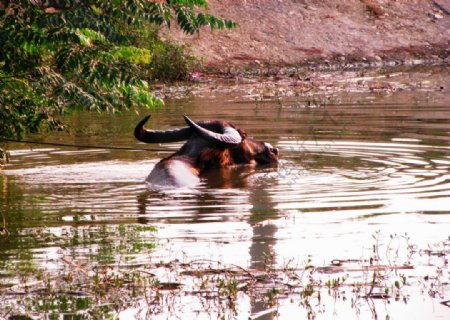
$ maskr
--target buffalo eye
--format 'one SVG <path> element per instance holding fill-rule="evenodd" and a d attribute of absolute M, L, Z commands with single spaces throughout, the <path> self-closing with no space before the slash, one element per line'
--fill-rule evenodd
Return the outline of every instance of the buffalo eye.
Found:
<path fill-rule="evenodd" d="M 269 151 L 275 154 L 276 155 L 278 155 L 278 148 L 277 148 L 271 147 L 273 148 L 269 148 Z"/>
<path fill-rule="evenodd" d="M 271 153 L 276 154 L 274 155 L 278 155 L 278 148 L 274 148 L 271 144 L 267 143 L 265 143 L 265 146 L 267 150 Z"/>

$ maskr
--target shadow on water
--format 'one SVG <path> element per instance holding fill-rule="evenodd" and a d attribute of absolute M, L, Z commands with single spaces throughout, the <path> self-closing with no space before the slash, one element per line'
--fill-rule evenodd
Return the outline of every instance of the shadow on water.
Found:
<path fill-rule="evenodd" d="M 295 92 L 295 86 L 253 84 L 245 86 L 228 85 L 217 91 L 206 89 L 191 98 L 168 102 L 166 108 L 153 111 L 148 127 L 165 130 L 183 125 L 182 114 L 188 114 L 195 120 L 226 119 L 245 129 L 250 135 L 280 147 L 281 161 L 277 167 L 241 167 L 208 172 L 198 188 L 182 190 L 153 190 L 144 184 L 145 178 L 157 161 L 181 147 L 180 143 L 161 145 L 169 152 L 140 152 L 59 148 L 26 148 L 10 144 L 12 162 L 1 172 L 0 225 L 10 233 L 0 238 L 0 286 L 7 297 L 0 305 L 0 315 L 27 310 L 25 302 L 18 302 L 28 276 L 37 281 L 57 275 L 67 280 L 67 274 L 79 274 L 80 287 L 91 294 L 78 311 L 96 309 L 94 300 L 102 295 L 81 285 L 83 279 L 95 280 L 102 268 L 136 267 L 159 278 L 159 284 L 149 281 L 150 291 L 160 292 L 162 281 L 166 284 L 195 273 L 220 296 L 226 288 L 226 298 L 234 303 L 227 314 L 220 311 L 222 300 L 204 298 L 203 302 L 193 302 L 198 295 L 206 295 L 205 287 L 190 285 L 192 279 L 184 282 L 186 295 L 171 300 L 175 307 L 164 305 L 169 296 L 149 308 L 155 319 L 183 314 L 189 318 L 226 315 L 239 318 L 284 319 L 300 314 L 310 318 L 326 318 L 335 314 L 347 318 L 416 315 L 443 319 L 448 309 L 441 302 L 448 298 L 447 270 L 444 262 L 448 257 L 448 232 L 450 224 L 450 100 L 447 92 L 433 88 L 433 72 L 416 75 L 422 85 L 392 92 L 356 92 L 348 83 L 347 90 L 319 95 L 302 94 L 274 97 L 266 92 L 279 88 Z M 38 138 L 69 143 L 141 147 L 130 134 L 139 118 L 136 114 L 106 115 L 79 113 L 67 118 L 72 128 L 70 134 L 56 134 Z M 114 309 L 122 317 L 140 313 L 128 303 Z M 118 289 L 124 297 L 133 291 L 124 284 L 138 280 L 126 278 Z M 231 273 L 213 274 L 226 266 L 240 266 Z M 210 269 L 186 270 L 187 266 L 196 266 L 200 260 Z M 247 284 L 235 292 L 232 285 L 235 278 Z M 60 301 L 46 306 L 46 315 L 59 308 Z M 137 303 L 146 297 L 145 291 L 129 299 Z M 35 303 L 30 314 L 41 315 Z M 209 311 L 204 304 L 216 302 Z M 357 81 L 368 81 L 364 76 Z M 420 305 L 420 310 L 409 306 Z"/>

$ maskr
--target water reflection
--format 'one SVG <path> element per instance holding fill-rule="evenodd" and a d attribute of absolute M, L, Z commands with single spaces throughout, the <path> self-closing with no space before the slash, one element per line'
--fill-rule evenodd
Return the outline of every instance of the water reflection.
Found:
<path fill-rule="evenodd" d="M 69 257 L 75 262 L 89 264 L 116 264 L 126 258 L 127 263 L 146 263 L 154 261 L 209 259 L 257 270 L 281 267 L 289 258 L 299 262 L 311 259 L 318 265 L 328 265 L 332 259 L 361 259 L 361 253 L 371 247 L 373 232 L 382 229 L 387 235 L 408 233 L 414 243 L 427 245 L 447 239 L 450 226 L 450 116 L 448 95 L 440 92 L 398 92 L 390 96 L 359 94 L 330 96 L 310 102 L 298 98 L 255 103 L 233 93 L 169 103 L 164 110 L 155 110 L 148 126 L 157 129 L 167 129 L 182 125 L 181 115 L 186 113 L 199 120 L 214 118 L 232 121 L 255 137 L 279 147 L 282 160 L 277 168 L 247 166 L 208 172 L 199 188 L 182 190 L 151 190 L 144 184 L 145 178 L 159 159 L 179 148 L 180 144 L 163 145 L 169 152 L 141 152 L 44 148 L 29 149 L 13 146 L 12 163 L 5 168 L 1 180 L 0 210 L 11 235 L 0 239 L 0 275 L 5 285 L 16 280 L 14 270 L 63 269 L 62 258 Z M 115 146 L 140 147 L 131 134 L 139 115 L 129 114 L 103 116 L 81 113 L 69 119 L 80 133 L 65 136 L 55 135 L 47 138 L 87 144 L 103 145 L 113 141 Z M 248 296 L 248 313 L 255 314 L 267 307 L 266 301 Z M 430 263 L 419 259 L 414 262 L 417 269 L 430 267 Z M 399 315 L 406 311 L 400 304 L 392 302 L 397 310 L 392 313 Z M 290 306 L 285 306 L 279 311 L 286 316 Z M 420 293 L 411 293 L 417 301 Z M 99 132 L 89 136 L 83 132 Z"/>

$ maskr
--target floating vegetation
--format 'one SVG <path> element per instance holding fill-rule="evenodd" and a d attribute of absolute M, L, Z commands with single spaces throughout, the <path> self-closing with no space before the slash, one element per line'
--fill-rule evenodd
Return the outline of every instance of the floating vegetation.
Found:
<path fill-rule="evenodd" d="M 334 71 L 325 72 L 321 71 L 303 73 L 298 70 L 292 70 L 292 73 L 287 72 L 272 76 L 241 75 L 230 78 L 225 78 L 209 75 L 198 78 L 196 82 L 191 82 L 166 85 L 160 84 L 154 87 L 156 95 L 165 99 L 185 99 L 189 97 L 198 97 L 216 95 L 221 93 L 232 92 L 236 94 L 236 100 L 242 103 L 253 102 L 258 105 L 274 101 L 278 107 L 301 109 L 310 109 L 338 102 L 340 94 L 372 94 L 376 96 L 389 96 L 398 91 L 411 92 L 417 91 L 428 92 L 442 92 L 444 87 L 442 79 L 434 78 L 429 71 L 434 69 L 413 66 L 396 68 L 356 70 Z M 415 76 L 409 78 L 405 76 L 410 76 L 416 72 Z M 424 81 L 423 74 L 427 74 Z M 433 70 L 437 70 L 442 67 L 437 67 Z"/>
<path fill-rule="evenodd" d="M 310 259 L 300 264 L 291 259 L 278 269 L 269 265 L 259 269 L 249 269 L 235 265 L 225 265 L 219 261 L 204 259 L 185 262 L 177 259 L 167 262 L 132 264 L 122 261 L 111 264 L 88 266 L 68 257 L 60 259 L 61 269 L 56 272 L 41 272 L 22 277 L 18 283 L 1 289 L 0 317 L 56 318 L 60 315 L 66 315 L 76 319 L 114 318 L 125 313 L 143 319 L 152 315 L 163 315 L 168 318 L 181 313 L 206 314 L 220 318 L 242 317 L 238 305 L 247 299 L 262 304 L 262 309 L 245 316 L 255 319 L 266 313 L 276 313 L 281 304 L 288 301 L 304 311 L 309 319 L 314 319 L 319 315 L 329 311 L 332 306 L 329 302 L 349 304 L 357 315 L 366 305 L 370 306 L 373 318 L 377 318 L 376 301 L 407 303 L 412 291 L 419 290 L 431 299 L 444 300 L 448 284 L 448 268 L 449 240 L 422 250 L 410 243 L 408 235 L 391 235 L 387 240 L 378 232 L 373 235 L 374 242 L 370 256 L 354 260 L 335 259 L 325 266 L 316 266 Z M 429 260 L 430 266 L 422 277 L 418 274 L 420 267 L 414 263 L 424 258 Z M 439 301 L 444 305 L 449 302 Z"/>
<path fill-rule="evenodd" d="M 161 95 L 187 100 L 168 101 L 166 108 L 152 111 L 152 129 L 179 126 L 179 114 L 195 114 L 198 119 L 210 119 L 213 112 L 217 118 L 243 124 L 252 134 L 279 147 L 283 158 L 277 168 L 248 168 L 210 174 L 197 189 L 161 191 L 148 189 L 142 180 L 165 153 L 147 152 L 74 150 L 66 148 L 40 148 L 11 150 L 13 157 L 0 176 L 0 259 L 0 319 L 220 319 L 447 319 L 449 310 L 448 237 L 450 183 L 448 103 L 445 84 L 449 77 L 441 70 L 417 69 L 412 74 L 407 70 L 352 71 L 324 74 L 309 73 L 263 79 L 238 77 L 221 82 L 202 77 L 192 86 L 160 88 Z M 131 133 L 138 116 L 131 113 L 97 116 L 87 113 L 69 116 L 75 135 L 55 136 L 50 140 L 71 144 L 78 143 L 135 147 Z M 173 143 L 161 147 L 178 150 L 182 143 Z"/>

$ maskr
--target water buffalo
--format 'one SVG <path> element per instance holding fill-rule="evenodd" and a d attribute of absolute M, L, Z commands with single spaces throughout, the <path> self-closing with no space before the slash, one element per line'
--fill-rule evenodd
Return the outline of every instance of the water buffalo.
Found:
<path fill-rule="evenodd" d="M 161 131 L 150 130 L 143 127 L 151 116 L 146 116 L 137 124 L 134 133 L 137 140 L 147 143 L 164 143 L 188 140 L 180 150 L 157 163 L 147 178 L 147 182 L 153 185 L 178 187 L 187 186 L 194 186 L 200 182 L 200 176 L 206 171 L 211 169 L 224 168 L 238 165 L 261 164 L 278 164 L 278 149 L 267 143 L 256 141 L 248 137 L 244 131 L 225 121 L 200 121 L 196 123 L 186 116 L 184 118 L 188 126 L 171 130 Z"/>

